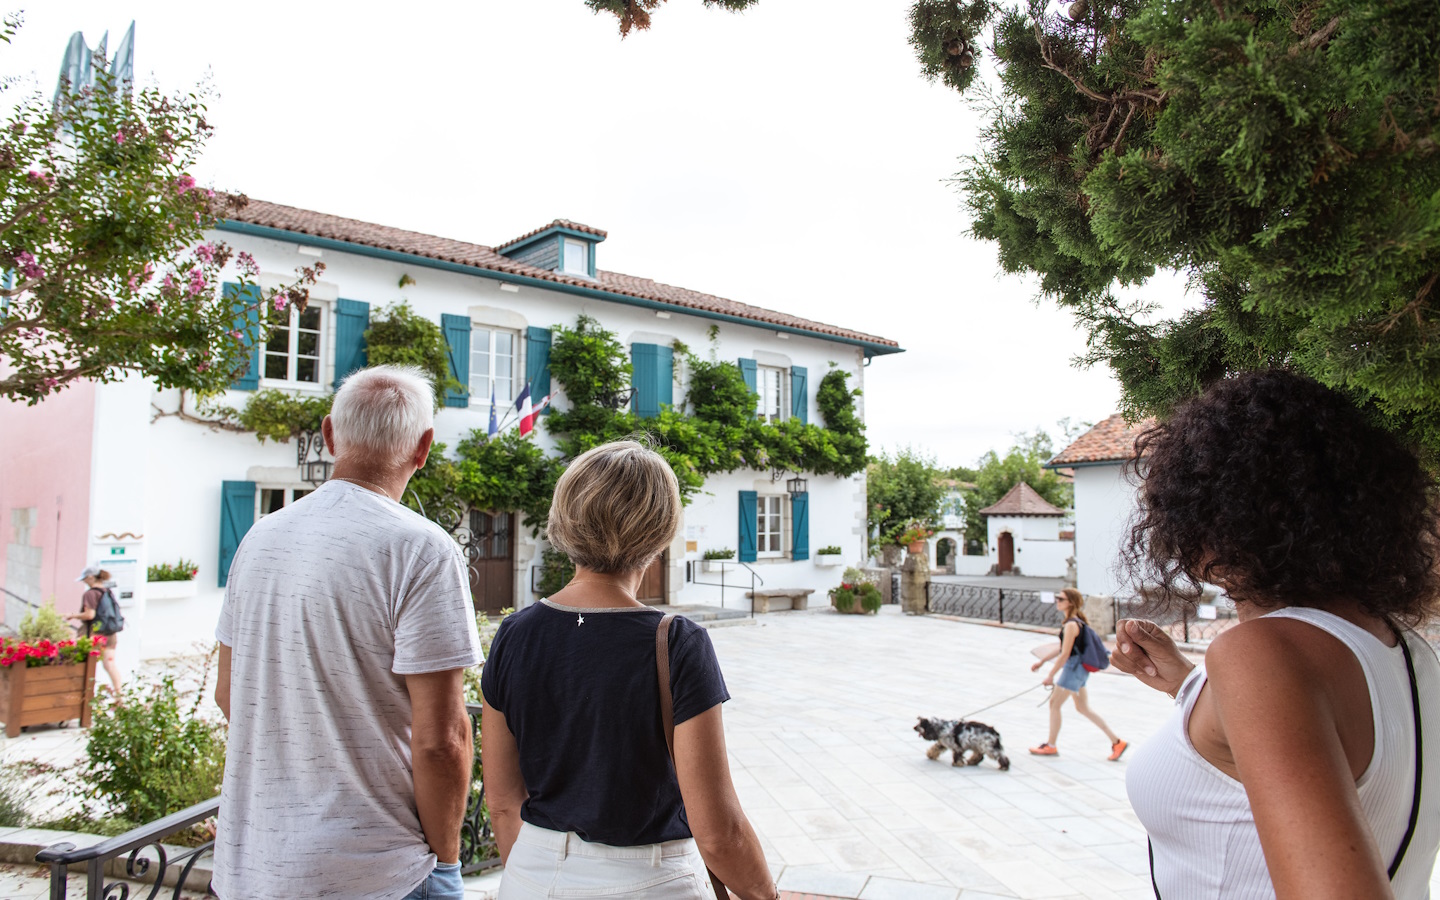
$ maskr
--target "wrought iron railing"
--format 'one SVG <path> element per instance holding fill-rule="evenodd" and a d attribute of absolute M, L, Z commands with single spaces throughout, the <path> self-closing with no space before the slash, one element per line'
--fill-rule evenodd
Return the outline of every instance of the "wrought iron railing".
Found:
<path fill-rule="evenodd" d="M 720 609 L 725 609 L 725 595 L 727 587 L 726 574 L 730 565 L 737 565 L 743 568 L 749 573 L 750 615 L 753 619 L 755 602 L 754 593 L 756 589 L 764 584 L 764 579 L 750 566 L 744 562 L 732 560 L 721 560 L 720 575 L 720 581 L 703 581 L 696 577 L 696 573 L 692 569 L 689 580 L 692 584 L 704 586 L 714 586 L 720 588 Z M 744 587 L 744 581 L 738 583 L 730 582 L 728 587 L 739 588 Z M 693 566 L 694 561 L 689 561 L 686 566 Z"/>
<path fill-rule="evenodd" d="M 41 849 L 35 861 L 50 867 L 50 900 L 67 900 L 70 866 L 85 865 L 86 900 L 130 900 L 131 888 L 126 880 L 152 885 L 143 900 L 154 900 L 164 894 L 178 900 L 184 891 L 209 893 L 209 884 L 189 884 L 200 859 L 213 851 L 213 840 L 192 848 L 177 848 L 163 843 L 164 839 L 217 815 L 220 801 L 217 797 L 89 847 L 79 848 L 67 841 Z M 463 875 L 479 872 L 501 864 L 492 830 L 480 769 L 480 724 L 482 705 L 466 704 L 471 723 L 474 746 L 474 767 L 471 792 L 462 826 L 460 859 Z M 123 874 L 116 874 L 111 862 L 124 857 Z"/>
<path fill-rule="evenodd" d="M 175 853 L 176 848 L 162 844 L 163 839 L 216 815 L 219 807 L 219 797 L 193 806 L 89 847 L 77 848 L 73 843 L 63 842 L 41 849 L 35 860 L 50 867 L 50 900 L 64 900 L 68 897 L 67 880 L 70 866 L 82 864 L 86 867 L 86 900 L 128 900 L 131 888 L 120 878 L 154 884 L 144 900 L 153 900 L 166 890 L 168 881 L 173 881 L 172 897 L 179 900 L 200 858 L 213 849 L 214 840 Z M 124 876 L 105 883 L 110 861 L 125 857 Z M 190 886 L 189 891 L 209 890 L 207 886 Z"/>
<path fill-rule="evenodd" d="M 1022 624 L 1036 626 L 1059 627 L 1064 619 L 1054 604 L 1042 601 L 1040 592 L 997 587 L 932 581 L 926 584 L 928 611 L 968 618 L 995 621 L 1001 624 Z"/>
<path fill-rule="evenodd" d="M 1238 622 L 1235 612 L 1231 609 L 1208 604 L 1200 609 L 1213 610 L 1213 618 L 1201 618 L 1200 612 L 1184 608 L 1179 610 L 1154 608 L 1143 599 L 1118 599 L 1112 600 L 1115 623 L 1127 618 L 1137 618 L 1149 620 L 1161 627 L 1177 642 L 1188 643 L 1207 643 Z"/>

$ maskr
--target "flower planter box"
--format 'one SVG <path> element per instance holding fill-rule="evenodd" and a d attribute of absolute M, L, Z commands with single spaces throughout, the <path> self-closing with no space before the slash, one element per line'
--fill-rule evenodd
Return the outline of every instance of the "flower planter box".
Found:
<path fill-rule="evenodd" d="M 63 722 L 78 718 L 82 727 L 91 725 L 91 703 L 98 658 L 93 656 L 87 662 L 27 667 L 22 664 L 0 668 L 0 721 L 4 721 L 6 737 L 14 738 L 20 734 L 22 728 L 30 725 Z"/>
<path fill-rule="evenodd" d="M 819 567 L 837 567 L 842 565 L 843 554 L 817 554 L 815 557 L 815 564 Z"/>
<path fill-rule="evenodd" d="M 736 564 L 734 560 L 710 559 L 706 560 L 702 560 L 702 571 L 706 573 L 716 573 L 723 572 L 727 566 L 732 566 Z"/>
<path fill-rule="evenodd" d="M 184 581 L 146 581 L 146 600 L 169 600 L 190 598 L 197 596 L 197 581 L 192 579 Z"/>
<path fill-rule="evenodd" d="M 923 540 L 912 542 L 907 545 L 908 552 L 913 555 L 923 555 L 927 554 L 928 542 Z"/>
<path fill-rule="evenodd" d="M 849 610 L 841 610 L 835 606 L 832 599 L 832 607 L 839 613 L 844 614 L 865 615 L 866 613 L 858 598 L 857 598 Z"/>

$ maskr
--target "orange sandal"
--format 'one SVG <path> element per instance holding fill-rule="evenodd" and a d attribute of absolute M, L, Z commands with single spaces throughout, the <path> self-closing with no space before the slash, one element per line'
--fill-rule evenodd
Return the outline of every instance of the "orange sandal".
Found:
<path fill-rule="evenodd" d="M 1128 742 L 1122 739 L 1115 742 L 1112 746 L 1112 751 L 1108 758 L 1109 761 L 1118 761 L 1128 747 Z"/>
<path fill-rule="evenodd" d="M 1058 755 L 1058 749 L 1047 742 L 1035 747 L 1029 748 L 1029 754 L 1040 756 L 1051 756 Z"/>

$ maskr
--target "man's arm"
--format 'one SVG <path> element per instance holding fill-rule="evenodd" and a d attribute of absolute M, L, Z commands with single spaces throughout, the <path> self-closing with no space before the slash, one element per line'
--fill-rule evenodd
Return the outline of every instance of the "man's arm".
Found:
<path fill-rule="evenodd" d="M 473 751 L 470 722 L 464 705 L 463 668 L 404 676 L 412 707 L 411 751 L 416 803 L 422 830 L 431 849 L 441 863 L 453 863 L 459 860 L 460 834 L 468 798 L 473 761 Z"/>
<path fill-rule="evenodd" d="M 231 648 L 223 643 L 219 643 L 218 669 L 215 693 L 215 700 L 227 722 L 230 722 L 231 653 Z"/>

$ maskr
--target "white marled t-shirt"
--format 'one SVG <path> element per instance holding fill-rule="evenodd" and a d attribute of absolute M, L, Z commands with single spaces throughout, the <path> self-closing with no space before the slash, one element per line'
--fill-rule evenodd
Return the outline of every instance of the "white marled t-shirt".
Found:
<path fill-rule="evenodd" d="M 404 676 L 474 666 L 482 661 L 466 573 L 458 546 L 442 529 L 387 497 L 347 482 L 330 481 L 303 499 L 254 523 L 234 557 L 216 637 L 232 650 L 229 736 L 214 863 L 214 888 L 222 900 L 288 897 L 337 897 L 384 900 L 403 897 L 426 878 L 436 862 L 422 833 L 415 802 L 410 746 L 411 706 Z"/>

